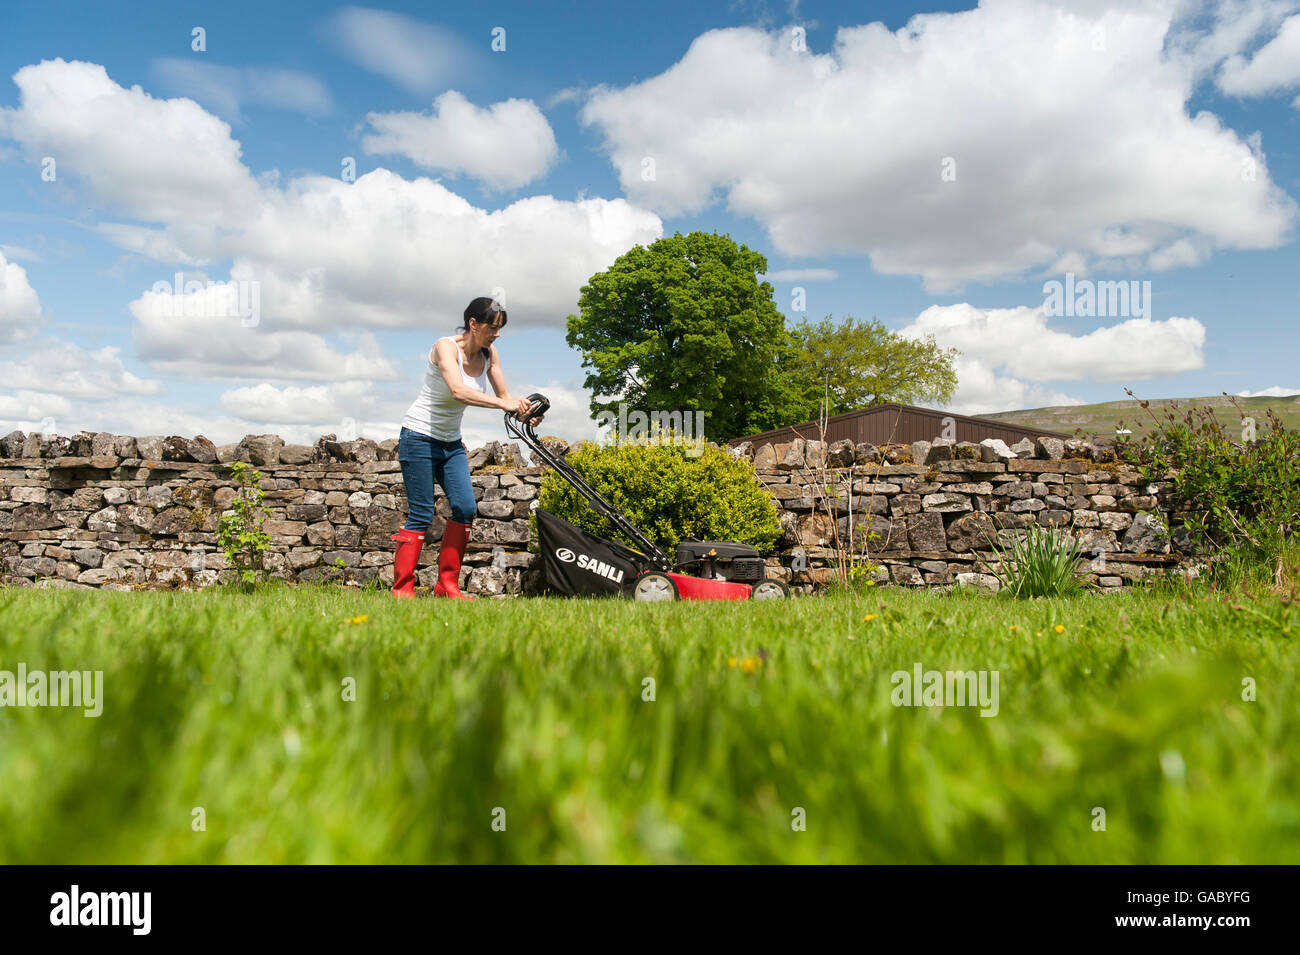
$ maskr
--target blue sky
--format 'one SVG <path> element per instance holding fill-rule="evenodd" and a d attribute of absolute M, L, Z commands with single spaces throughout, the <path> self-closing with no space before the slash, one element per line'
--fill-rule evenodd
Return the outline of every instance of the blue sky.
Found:
<path fill-rule="evenodd" d="M 220 443 L 269 430 L 306 443 L 325 431 L 390 438 L 418 388 L 431 341 L 452 330 L 469 299 L 501 288 L 512 319 L 499 345 L 512 391 L 547 390 L 556 404 L 548 429 L 571 438 L 593 435 L 579 356 L 565 345 L 563 324 L 585 279 L 631 247 L 677 231 L 722 231 L 766 256 L 777 305 L 790 319 L 859 316 L 960 349 L 958 394 L 950 407 L 966 413 L 1123 398 L 1126 385 L 1145 397 L 1300 391 L 1295 328 L 1300 306 L 1296 229 L 1300 191 L 1300 2 L 1213 3 L 1002 0 L 981 5 L 788 3 L 678 4 L 391 4 L 381 8 L 295 3 L 5 5 L 0 29 L 0 429 L 205 434 Z M 1044 282 L 1124 282 L 1151 289 L 1120 314 L 1045 315 Z M 464 432 L 471 443 L 502 436 L 495 413 L 471 409 Z M 257 284 L 256 323 L 227 305 Z M 184 282 L 239 284 L 187 294 Z"/>

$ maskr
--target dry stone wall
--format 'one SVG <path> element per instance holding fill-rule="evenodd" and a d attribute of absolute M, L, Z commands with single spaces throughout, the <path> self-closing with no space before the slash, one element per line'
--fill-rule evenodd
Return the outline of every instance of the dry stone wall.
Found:
<path fill-rule="evenodd" d="M 801 439 L 756 448 L 740 445 L 733 452 L 753 459 L 759 479 L 780 505 L 783 533 L 778 547 L 802 560 L 783 563 L 806 568 L 788 578 L 794 584 L 824 584 L 837 578 L 845 553 L 868 554 L 868 571 L 877 582 L 911 586 L 945 587 L 957 583 L 997 590 L 999 562 L 992 545 L 1005 550 L 1035 525 L 1068 529 L 1084 552 L 1076 570 L 1081 578 L 1105 590 L 1116 590 L 1169 568 L 1194 566 L 1198 554 L 1178 515 L 1169 513 L 1175 475 L 1147 483 L 1136 470 L 1120 463 L 1113 444 L 1043 438 L 1009 447 L 997 439 L 978 444 L 940 440 L 878 447 L 844 440 L 830 445 Z"/>
<path fill-rule="evenodd" d="M 71 437 L 13 434 L 0 438 L 0 582 L 4 585 L 109 589 L 198 588 L 236 579 L 217 543 L 217 521 L 236 495 L 230 465 L 239 459 L 257 467 L 270 513 L 263 525 L 272 543 L 263 565 L 271 576 L 294 582 L 330 581 L 352 586 L 391 586 L 393 544 L 389 538 L 406 520 L 406 501 L 394 439 L 341 441 L 327 434 L 311 446 L 286 444 L 276 435 L 254 435 L 220 448 L 203 437 L 139 437 L 84 433 Z M 778 506 L 783 532 L 768 571 L 806 593 L 836 578 L 837 547 L 867 548 L 876 580 L 907 586 L 947 587 L 956 582 L 995 587 L 989 538 L 1005 546 L 1032 524 L 1065 526 L 1078 536 L 1086 554 L 1079 571 L 1104 588 L 1115 589 L 1192 558 L 1190 543 L 1164 510 L 1173 482 L 1146 485 L 1105 446 L 1045 439 L 1008 448 L 1001 441 L 966 446 L 936 440 L 907 447 L 795 442 L 732 450 L 753 460 L 759 478 Z M 529 512 L 537 497 L 543 469 L 528 465 L 516 444 L 495 443 L 469 453 L 478 511 L 462 571 L 461 588 L 492 597 L 534 591 L 540 583 L 535 554 L 529 553 Z M 442 495 L 420 562 L 419 587 L 433 586 L 438 542 L 449 513 Z M 546 439 L 554 451 L 568 450 L 563 440 Z"/>

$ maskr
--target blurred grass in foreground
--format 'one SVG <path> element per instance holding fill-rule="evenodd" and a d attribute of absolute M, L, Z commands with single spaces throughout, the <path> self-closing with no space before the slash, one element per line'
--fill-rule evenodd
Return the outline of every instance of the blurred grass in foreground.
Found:
<path fill-rule="evenodd" d="M 893 862 L 1180 863 L 1293 862 L 1300 858 L 1296 612 L 1276 600 L 1228 601 L 1142 594 L 1019 602 L 983 597 L 887 591 L 756 604 L 643 604 L 542 599 L 456 603 L 318 587 L 278 588 L 248 594 L 0 591 L 0 668 L 104 670 L 104 714 L 95 720 L 72 708 L 0 708 L 0 863 L 509 862 Z M 890 675 L 920 662 L 927 669 L 1000 670 L 1000 713 L 984 719 L 977 708 L 894 707 Z M 1242 701 L 1242 677 L 1255 679 L 1257 699 Z M 195 806 L 206 812 L 206 832 L 190 829 Z M 1093 831 L 1093 807 L 1106 810 L 1106 832 Z M 356 702 L 341 699 L 347 677 L 356 679 Z M 505 809 L 506 831 L 492 830 L 494 808 Z M 796 806 L 806 813 L 806 831 L 791 830 Z M 655 701 L 642 700 L 647 676 L 655 680 Z"/>

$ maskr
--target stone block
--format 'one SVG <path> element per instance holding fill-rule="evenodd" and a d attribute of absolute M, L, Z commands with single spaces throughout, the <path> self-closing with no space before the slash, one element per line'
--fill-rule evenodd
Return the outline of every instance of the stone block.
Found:
<path fill-rule="evenodd" d="M 149 533 L 157 537 L 173 537 L 192 527 L 192 515 L 189 509 L 177 506 L 164 509 L 155 516 L 150 524 Z"/>
<path fill-rule="evenodd" d="M 289 520 L 310 523 L 323 521 L 327 513 L 327 507 L 322 503 L 316 504 L 290 504 L 286 506 L 286 516 Z"/>
<path fill-rule="evenodd" d="M 497 500 L 499 501 L 485 501 L 479 504 L 478 509 L 479 515 L 486 518 L 499 519 L 509 518 L 513 515 L 514 507 L 511 501 Z"/>
<path fill-rule="evenodd" d="M 896 564 L 889 567 L 893 583 L 904 586 L 921 586 L 925 583 L 922 575 L 916 568 L 906 564 Z"/>
<path fill-rule="evenodd" d="M 796 438 L 788 444 L 777 466 L 782 470 L 794 470 L 805 467 L 805 453 L 806 441 L 801 438 Z"/>
<path fill-rule="evenodd" d="M 293 444 L 288 444 L 279 449 L 278 460 L 279 465 L 300 466 L 312 463 L 314 450 L 312 446 Z"/>
<path fill-rule="evenodd" d="M 1000 590 L 1001 584 L 995 575 L 972 572 L 963 572 L 955 575 L 955 581 L 958 586 L 969 587 L 996 593 Z"/>
<path fill-rule="evenodd" d="M 947 551 L 948 547 L 946 533 L 941 514 L 933 511 L 911 515 L 904 520 L 908 542 L 912 550 L 931 553 Z"/>
<path fill-rule="evenodd" d="M 952 513 L 973 510 L 969 497 L 960 494 L 944 493 L 926 495 L 922 500 L 922 509 L 926 511 L 934 511 L 940 513 Z"/>
<path fill-rule="evenodd" d="M 864 442 L 856 445 L 855 450 L 855 464 L 859 466 L 878 464 L 882 459 L 878 448 L 873 444 Z"/>
<path fill-rule="evenodd" d="M 948 549 L 955 553 L 966 553 L 976 550 L 982 550 L 988 548 L 988 541 L 996 539 L 997 528 L 989 515 L 983 512 L 975 512 L 961 516 L 953 521 L 947 528 Z"/>
<path fill-rule="evenodd" d="M 916 457 L 914 448 L 914 458 L 917 462 L 932 465 L 950 462 L 954 460 L 954 451 L 955 443 L 952 439 L 942 438 L 936 438 L 930 445 L 924 457 Z"/>
<path fill-rule="evenodd" d="M 263 530 L 269 535 L 276 536 L 301 538 L 306 532 L 307 525 L 304 521 L 288 520 L 266 520 L 263 524 Z"/>

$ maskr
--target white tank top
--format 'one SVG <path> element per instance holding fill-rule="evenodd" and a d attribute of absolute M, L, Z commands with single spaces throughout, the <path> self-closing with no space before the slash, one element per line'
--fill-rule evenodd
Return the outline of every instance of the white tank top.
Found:
<path fill-rule="evenodd" d="M 420 393 L 408 409 L 402 422 L 402 426 L 440 441 L 453 442 L 461 440 L 460 427 L 466 405 L 454 398 L 438 366 L 431 356 L 427 366 L 423 384 Z M 455 346 L 459 370 L 464 384 L 483 393 L 487 391 L 487 362 L 482 373 L 476 377 L 470 377 L 465 371 L 463 354 L 452 336 L 445 336 L 443 340 L 451 340 Z"/>

